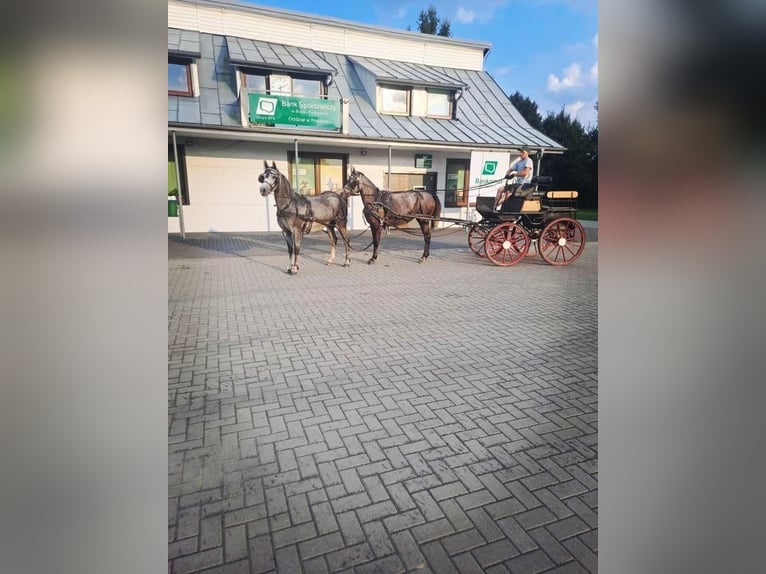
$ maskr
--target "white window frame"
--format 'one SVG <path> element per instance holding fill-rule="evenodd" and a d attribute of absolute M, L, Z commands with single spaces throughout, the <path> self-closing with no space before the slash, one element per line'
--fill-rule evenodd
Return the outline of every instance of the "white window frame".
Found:
<path fill-rule="evenodd" d="M 383 114 L 392 115 L 409 116 L 411 109 L 411 88 L 402 86 L 378 85 L 378 111 Z M 385 104 L 386 100 L 386 92 L 403 92 L 406 98 L 405 111 L 385 109 Z"/>
<path fill-rule="evenodd" d="M 437 118 L 450 119 L 452 116 L 452 105 L 453 101 L 452 92 L 448 90 L 434 89 L 426 89 L 426 114 L 428 117 Z M 447 114 L 438 114 L 432 113 L 430 109 L 431 99 L 434 96 L 442 96 L 446 97 L 447 103 Z"/>

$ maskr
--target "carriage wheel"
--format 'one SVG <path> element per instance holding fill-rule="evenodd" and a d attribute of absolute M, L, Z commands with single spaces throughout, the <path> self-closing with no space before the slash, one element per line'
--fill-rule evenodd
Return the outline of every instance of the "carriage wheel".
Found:
<path fill-rule="evenodd" d="M 503 266 L 510 266 L 515 264 L 522 260 L 528 252 L 531 242 L 529 237 L 525 230 L 520 226 L 511 222 L 507 222 L 496 226 L 488 233 L 485 242 L 485 246 L 486 254 L 490 261 L 496 265 Z"/>
<path fill-rule="evenodd" d="M 468 241 L 470 249 L 477 255 L 484 258 L 486 255 L 485 242 L 488 231 L 486 227 L 478 225 L 473 225 L 468 236 Z"/>
<path fill-rule="evenodd" d="M 585 246 L 585 233 L 581 224 L 574 219 L 565 217 L 552 221 L 542 230 L 538 242 L 538 250 L 541 256 L 548 264 L 560 266 L 570 264 L 580 256 Z"/>

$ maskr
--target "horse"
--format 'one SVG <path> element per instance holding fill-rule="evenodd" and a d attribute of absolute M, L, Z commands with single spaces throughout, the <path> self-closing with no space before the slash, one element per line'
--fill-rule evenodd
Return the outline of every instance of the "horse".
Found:
<path fill-rule="evenodd" d="M 298 261 L 302 236 L 309 231 L 314 222 L 323 224 L 330 241 L 330 254 L 324 264 L 329 265 L 335 261 L 337 240 L 335 232 L 336 227 L 343 240 L 346 252 L 344 267 L 350 266 L 349 250 L 350 246 L 347 225 L 347 200 L 339 194 L 331 191 L 324 192 L 317 196 L 304 196 L 294 192 L 286 176 L 280 172 L 273 161 L 271 167 L 264 159 L 264 172 L 258 177 L 260 194 L 265 197 L 273 192 L 276 200 L 278 223 L 286 240 L 291 266 L 285 271 L 292 275 L 297 274 L 299 268 Z"/>
<path fill-rule="evenodd" d="M 431 229 L 435 226 L 441 212 L 441 203 L 435 192 L 409 191 L 393 192 L 381 190 L 366 176 L 352 166 L 350 174 L 342 192 L 347 195 L 360 195 L 364 206 L 363 213 L 371 228 L 374 248 L 372 257 L 368 260 L 368 264 L 374 264 L 377 260 L 382 228 L 392 226 L 398 226 L 408 223 L 413 219 L 417 219 L 424 238 L 424 251 L 418 263 L 424 263 L 430 254 Z"/>

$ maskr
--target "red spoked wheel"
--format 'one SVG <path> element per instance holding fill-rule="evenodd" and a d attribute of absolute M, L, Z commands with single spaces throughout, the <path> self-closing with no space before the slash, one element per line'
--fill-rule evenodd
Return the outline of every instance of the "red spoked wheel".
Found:
<path fill-rule="evenodd" d="M 538 240 L 538 250 L 541 256 L 548 264 L 560 266 L 570 264 L 580 256 L 585 246 L 585 235 L 584 228 L 577 220 L 565 217 L 554 220 L 543 229 Z"/>
<path fill-rule="evenodd" d="M 531 241 L 525 230 L 520 226 L 511 222 L 507 222 L 496 226 L 488 233 L 485 242 L 485 246 L 486 254 L 489 260 L 496 265 L 503 266 L 510 266 L 516 264 L 524 258 L 529 249 Z"/>
<path fill-rule="evenodd" d="M 486 257 L 485 242 L 488 231 L 487 227 L 476 224 L 472 226 L 468 236 L 468 241 L 470 249 L 477 255 L 481 257 Z"/>

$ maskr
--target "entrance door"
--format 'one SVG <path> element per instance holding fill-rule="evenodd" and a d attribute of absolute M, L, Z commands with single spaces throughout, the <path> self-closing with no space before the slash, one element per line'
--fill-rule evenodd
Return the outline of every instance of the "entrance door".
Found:
<path fill-rule="evenodd" d="M 466 159 L 447 159 L 446 175 L 447 179 L 445 195 L 445 207 L 463 207 L 467 206 L 469 181 L 470 181 L 470 174 L 469 170 L 470 160 Z"/>

